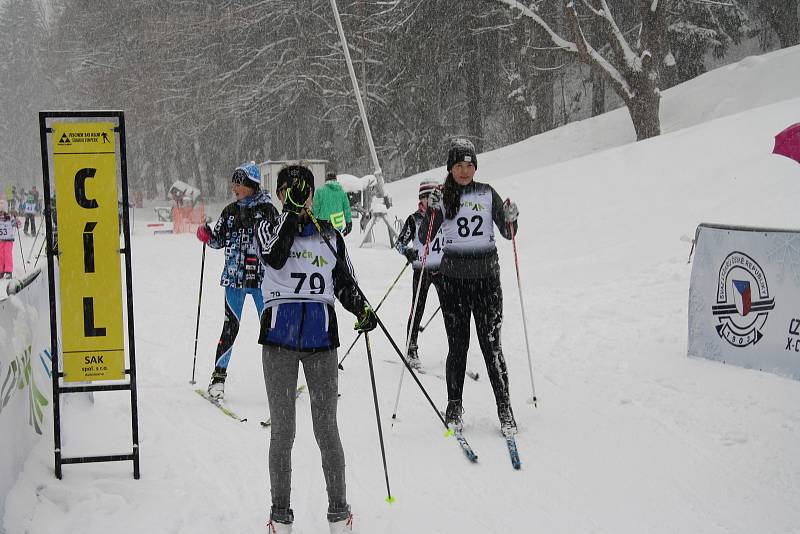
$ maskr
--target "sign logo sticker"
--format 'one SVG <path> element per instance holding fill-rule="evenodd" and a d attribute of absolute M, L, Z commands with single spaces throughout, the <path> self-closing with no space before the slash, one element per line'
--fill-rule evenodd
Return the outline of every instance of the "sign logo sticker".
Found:
<path fill-rule="evenodd" d="M 737 251 L 729 254 L 722 263 L 718 278 L 716 304 L 712 306 L 712 313 L 719 321 L 715 327 L 719 336 L 735 347 L 744 347 L 757 344 L 763 337 L 762 331 L 767 320 L 769 313 L 775 306 L 774 298 L 770 298 L 766 275 L 758 263 L 752 257 Z"/>

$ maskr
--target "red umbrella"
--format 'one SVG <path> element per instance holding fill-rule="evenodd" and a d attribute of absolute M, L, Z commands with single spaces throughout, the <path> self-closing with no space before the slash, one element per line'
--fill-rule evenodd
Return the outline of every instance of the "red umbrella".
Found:
<path fill-rule="evenodd" d="M 775 136 L 775 143 L 772 153 L 784 156 L 794 160 L 800 163 L 800 123 L 795 123 L 785 129 Z"/>

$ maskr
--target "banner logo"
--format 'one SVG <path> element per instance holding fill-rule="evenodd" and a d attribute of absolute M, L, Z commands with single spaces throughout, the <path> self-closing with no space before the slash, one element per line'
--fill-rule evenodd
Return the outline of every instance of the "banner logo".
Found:
<path fill-rule="evenodd" d="M 770 298 L 766 276 L 758 263 L 743 252 L 733 252 L 725 258 L 720 268 L 718 279 L 716 305 L 712 306 L 712 314 L 717 317 L 719 322 L 715 328 L 719 336 L 735 347 L 744 347 L 757 344 L 763 337 L 762 330 L 767 320 L 769 313 L 775 306 L 774 298 Z"/>

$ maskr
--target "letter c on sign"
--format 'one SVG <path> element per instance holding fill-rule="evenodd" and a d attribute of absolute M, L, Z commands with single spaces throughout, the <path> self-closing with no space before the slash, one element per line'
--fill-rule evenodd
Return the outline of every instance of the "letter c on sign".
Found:
<path fill-rule="evenodd" d="M 94 199 L 87 199 L 85 189 L 85 181 L 89 178 L 94 178 L 97 169 L 89 168 L 85 168 L 78 171 L 75 176 L 75 196 L 76 200 L 81 207 L 88 209 L 93 209 L 98 207 L 98 202 Z"/>

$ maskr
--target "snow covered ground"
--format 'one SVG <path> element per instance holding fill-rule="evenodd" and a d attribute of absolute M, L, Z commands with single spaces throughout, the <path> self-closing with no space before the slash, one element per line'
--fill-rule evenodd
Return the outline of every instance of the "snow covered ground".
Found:
<path fill-rule="evenodd" d="M 348 491 L 359 533 L 707 533 L 800 532 L 800 382 L 686 356 L 689 245 L 679 239 L 704 221 L 796 228 L 800 164 L 770 154 L 773 135 L 800 118 L 800 49 L 794 48 L 719 69 L 665 93 L 663 112 L 664 136 L 636 144 L 624 109 L 479 156 L 478 178 L 521 205 L 519 250 L 539 407 L 528 405 L 531 387 L 510 241 L 499 243 L 505 301 L 503 343 L 509 368 L 523 470 L 513 471 L 498 429 L 491 391 L 485 376 L 465 385 L 466 433 L 481 459 L 470 465 L 408 376 L 404 382 L 396 424 L 389 423 L 401 368 L 384 336 L 375 332 L 372 339 L 394 505 L 387 503 L 364 345 L 359 342 L 340 373 L 340 425 L 348 466 Z M 242 424 L 227 418 L 194 393 L 190 385 L 201 249 L 194 236 L 148 234 L 144 212 L 138 215 L 133 244 L 142 479 L 133 481 L 129 463 L 65 466 L 63 481 L 52 477 L 52 439 L 46 435 L 33 452 L 8 500 L 3 524 L 7 533 L 264 533 L 269 502 L 266 458 L 269 436 L 256 422 L 267 415 L 254 308 L 247 302 L 226 388 L 230 405 L 250 420 Z M 65 408 L 65 455 L 123 452 L 131 447 L 126 393 L 97 394 L 93 404 L 77 399 Z M 300 397 L 294 459 L 293 503 L 296 534 L 325 533 L 326 498 L 306 395 Z M 197 366 L 198 386 L 205 386 L 211 370 L 213 350 L 222 324 L 221 251 L 209 251 L 206 264 Z M 375 304 L 402 267 L 402 257 L 385 247 L 355 248 L 362 237 L 356 232 L 347 238 L 362 287 Z M 420 336 L 420 354 L 428 372 L 420 379 L 441 408 L 447 398 L 442 378 L 447 345 L 439 317 Z M 411 273 L 405 275 L 379 313 L 398 342 L 402 342 L 411 289 Z M 400 218 L 414 209 L 419 176 L 389 186 Z M 348 312 L 339 311 L 343 350 L 353 341 Z M 485 374 L 474 337 L 468 367 Z M 432 293 L 425 318 L 437 307 Z M 441 168 L 423 175 L 443 178 Z"/>

